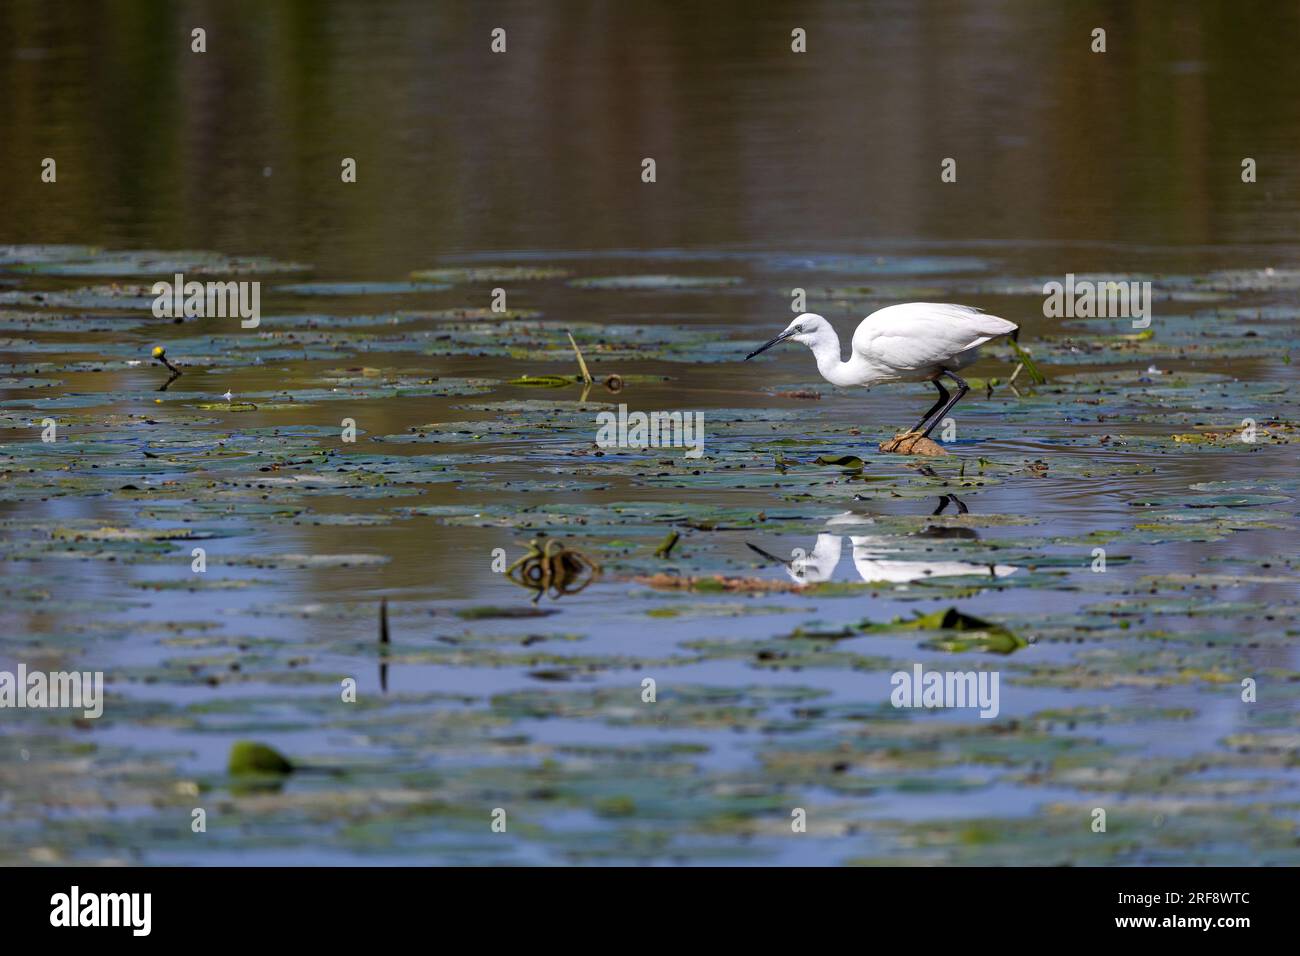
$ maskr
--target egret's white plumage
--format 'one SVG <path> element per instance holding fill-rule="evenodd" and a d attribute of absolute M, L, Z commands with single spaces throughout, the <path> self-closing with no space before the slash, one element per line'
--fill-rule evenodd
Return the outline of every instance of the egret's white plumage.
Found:
<path fill-rule="evenodd" d="M 864 318 L 853 335 L 848 360 L 843 359 L 839 336 L 823 316 L 809 312 L 796 317 L 784 331 L 745 358 L 749 359 L 788 338 L 806 345 L 813 351 L 820 375 L 835 386 L 869 386 L 892 382 L 934 381 L 940 393 L 940 399 L 914 431 L 918 431 L 933 417 L 926 434 L 968 390 L 956 372 L 977 360 L 979 347 L 994 339 L 1018 332 L 1016 324 L 968 306 L 938 303 L 909 303 L 885 307 Z M 958 395 L 950 400 L 939 378 L 946 375 L 958 385 Z"/>
<path fill-rule="evenodd" d="M 956 371 L 972 363 L 978 357 L 978 348 L 991 340 L 1017 331 L 1016 324 L 965 305 L 934 303 L 909 303 L 886 307 L 870 314 L 860 323 L 851 340 L 851 352 L 847 361 L 842 359 L 840 338 L 823 316 L 809 312 L 796 317 L 785 331 L 760 351 L 788 337 L 812 349 L 820 372 L 832 384 L 844 386 L 869 386 L 884 382 L 933 380 L 946 371 Z"/>

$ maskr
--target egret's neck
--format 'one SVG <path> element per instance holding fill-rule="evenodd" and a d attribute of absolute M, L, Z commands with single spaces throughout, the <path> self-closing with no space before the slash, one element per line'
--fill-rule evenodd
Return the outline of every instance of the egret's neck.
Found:
<path fill-rule="evenodd" d="M 861 373 L 852 360 L 845 362 L 841 359 L 841 346 L 838 336 L 833 329 L 826 329 L 824 334 L 820 336 L 810 345 L 820 374 L 833 385 L 842 386 L 861 384 Z"/>

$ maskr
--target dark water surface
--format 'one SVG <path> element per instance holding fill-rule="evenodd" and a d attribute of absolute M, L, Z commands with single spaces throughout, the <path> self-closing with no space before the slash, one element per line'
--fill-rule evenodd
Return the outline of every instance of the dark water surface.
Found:
<path fill-rule="evenodd" d="M 5 4 L 0 10 L 0 668 L 103 670 L 110 690 L 102 719 L 74 722 L 66 711 L 0 711 L 0 862 L 273 863 L 1297 863 L 1298 623 L 1295 351 L 1300 332 L 1297 9 L 1245 4 L 829 4 L 792 16 L 782 5 L 502 4 Z M 1048 384 L 1006 386 L 1016 360 L 1005 344 L 988 348 L 943 459 L 884 456 L 876 447 L 930 404 L 928 386 L 831 390 L 800 346 L 739 361 L 788 322 L 794 287 L 847 338 L 863 315 L 897 301 L 960 301 L 1016 321 Z M 262 324 L 153 318 L 149 285 L 202 264 L 180 249 L 267 260 L 207 263 L 215 276 L 261 280 Z M 1045 318 L 1042 285 L 1070 274 L 1154 283 L 1151 335 L 1124 319 Z M 1000 716 L 891 708 L 890 674 L 924 667 L 1000 673 Z M 498 547 L 513 561 L 541 534 L 598 559 L 605 573 L 581 594 L 539 601 L 492 569 Z M 705 454 L 595 447 L 598 411 L 702 411 Z M 274 783 L 226 773 L 236 740 L 264 741 L 306 769 Z M 597 378 L 623 376 L 624 389 L 510 385 L 522 376 L 574 375 L 571 329 Z M 951 607 L 1017 636 L 1010 654 L 990 634 L 907 624 Z M 825 558 L 825 581 L 797 578 L 769 556 Z M 185 370 L 166 392 L 154 345 Z M 388 599 L 391 645 L 378 642 L 379 601 Z M 788 52 L 792 27 L 808 30 L 809 53 Z M 189 52 L 192 27 L 207 28 L 208 53 Z M 1108 53 L 1089 52 L 1093 27 L 1108 29 Z M 341 158 L 357 159 L 358 183 L 340 183 Z M 508 53 L 488 51 L 495 26 L 508 30 Z M 957 183 L 939 181 L 943 158 L 957 158 Z M 190 832 L 193 808 L 206 808 L 208 833 Z M 670 530 L 682 535 L 667 559 L 654 554 Z M 57 159 L 57 183 L 40 182 L 43 158 Z M 641 183 L 642 158 L 656 158 L 657 182 Z M 58 422 L 59 441 L 39 441 L 44 418 Z M 1256 159 L 1258 182 L 1242 183 L 1242 158 Z M 485 312 L 503 287 L 512 313 Z M 860 455 L 861 470 L 816 460 Z"/>

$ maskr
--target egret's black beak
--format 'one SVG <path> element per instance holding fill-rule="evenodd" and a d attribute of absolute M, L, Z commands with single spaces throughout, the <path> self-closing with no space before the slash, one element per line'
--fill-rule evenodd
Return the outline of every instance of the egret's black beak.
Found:
<path fill-rule="evenodd" d="M 793 335 L 796 334 L 796 330 L 788 329 L 775 337 L 756 350 L 746 356 L 745 360 L 748 360 L 772 347 Z"/>

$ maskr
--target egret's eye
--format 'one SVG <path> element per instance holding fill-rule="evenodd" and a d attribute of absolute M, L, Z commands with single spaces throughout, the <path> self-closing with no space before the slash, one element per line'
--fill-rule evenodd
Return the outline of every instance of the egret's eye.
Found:
<path fill-rule="evenodd" d="M 802 326 L 796 325 L 794 328 L 794 332 L 797 334 L 801 334 L 803 331 Z"/>

